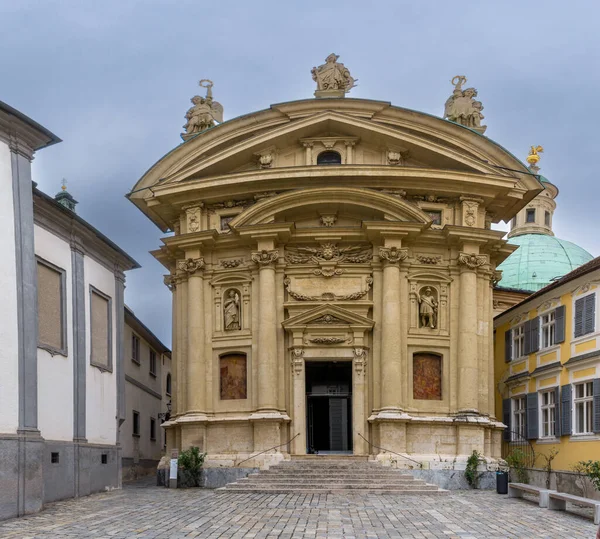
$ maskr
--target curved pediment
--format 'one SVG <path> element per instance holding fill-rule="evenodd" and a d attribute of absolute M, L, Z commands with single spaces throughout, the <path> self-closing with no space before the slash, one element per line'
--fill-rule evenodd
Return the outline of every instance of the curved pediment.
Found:
<path fill-rule="evenodd" d="M 286 214 L 301 211 L 305 214 L 310 211 L 318 212 L 320 208 L 326 208 L 328 212 L 335 211 L 341 208 L 343 211 L 374 216 L 382 220 L 386 219 L 398 221 L 407 221 L 428 224 L 432 221 L 429 216 L 417 207 L 399 198 L 384 193 L 369 189 L 342 187 L 322 187 L 288 192 L 265 199 L 257 204 L 250 207 L 232 220 L 229 224 L 233 230 L 246 226 L 264 224 L 277 221 L 284 221 Z"/>
<path fill-rule="evenodd" d="M 260 156 L 266 152 L 273 152 L 273 160 L 268 166 L 297 166 L 307 164 L 303 154 L 302 143 L 303 139 L 338 138 L 342 149 L 346 138 L 355 142 L 354 151 L 367 164 L 387 164 L 385 155 L 388 150 L 398 151 L 408 163 L 435 168 L 512 175 L 498 166 L 526 171 L 526 167 L 507 151 L 489 139 L 459 125 L 425 114 L 366 100 L 311 100 L 274 106 L 270 109 L 241 117 L 207 130 L 177 147 L 153 166 L 135 186 L 134 191 L 151 185 L 183 181 L 187 179 L 224 174 L 252 167 L 257 170 L 261 169 Z M 294 153 L 303 158 L 291 160 Z M 372 104 L 378 104 L 375 111 Z M 363 108 L 367 113 L 359 113 Z"/>

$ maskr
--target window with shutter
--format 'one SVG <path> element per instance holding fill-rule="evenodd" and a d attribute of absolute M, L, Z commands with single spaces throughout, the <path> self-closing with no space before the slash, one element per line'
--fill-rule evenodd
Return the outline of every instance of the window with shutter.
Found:
<path fill-rule="evenodd" d="M 578 337 L 595 331 L 595 312 L 596 294 L 593 293 L 576 300 L 575 305 L 574 337 Z"/>
<path fill-rule="evenodd" d="M 561 343 L 565 341 L 565 311 L 566 309 L 564 305 L 560 305 L 555 311 L 555 332 L 554 339 L 556 344 Z"/>
<path fill-rule="evenodd" d="M 526 399 L 526 431 L 527 439 L 531 440 L 539 438 L 538 410 L 538 393 L 528 393 Z"/>
<path fill-rule="evenodd" d="M 505 334 L 505 362 L 510 362 L 512 358 L 512 335 L 513 331 L 511 330 L 507 330 Z"/>
<path fill-rule="evenodd" d="M 503 423 L 507 426 L 503 434 L 503 438 L 506 442 L 511 440 L 511 399 L 503 399 Z"/>
<path fill-rule="evenodd" d="M 585 297 L 586 301 L 584 309 L 584 334 L 591 333 L 595 331 L 595 293 Z"/>
<path fill-rule="evenodd" d="M 600 378 L 598 378 L 593 380 L 593 395 L 594 423 L 593 427 L 594 433 L 600 433 Z"/>
<path fill-rule="evenodd" d="M 561 436 L 570 435 L 572 431 L 571 422 L 572 424 L 572 386 L 569 384 L 561 386 L 561 391 Z"/>
<path fill-rule="evenodd" d="M 560 417 L 561 419 L 560 404 L 560 387 L 557 386 L 554 390 L 555 394 L 554 398 L 555 406 L 555 436 L 561 436 L 561 424 Z"/>
<path fill-rule="evenodd" d="M 532 352 L 531 351 L 531 321 L 527 321 L 523 326 L 524 332 L 524 346 L 523 355 L 527 355 Z"/>
<path fill-rule="evenodd" d="M 533 353 L 538 351 L 540 347 L 539 339 L 540 335 L 540 318 L 536 317 L 530 321 L 530 348 L 528 353 Z"/>

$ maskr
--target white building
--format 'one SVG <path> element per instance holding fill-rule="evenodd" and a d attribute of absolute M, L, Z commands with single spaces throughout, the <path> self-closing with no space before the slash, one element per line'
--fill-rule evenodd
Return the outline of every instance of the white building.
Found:
<path fill-rule="evenodd" d="M 171 378 L 171 352 L 143 323 L 129 308 L 125 307 L 125 385 L 126 407 L 125 420 L 121 428 L 122 459 L 123 463 L 123 480 L 127 481 L 141 476 L 155 473 L 159 460 L 163 456 L 166 445 L 165 431 L 159 426 L 166 419 L 170 409 L 172 383 Z"/>
<path fill-rule="evenodd" d="M 56 136 L 24 115 L 0 102 L 0 184 L 4 195 L 0 200 L 1 241 L 0 276 L 3 293 L 0 329 L 0 474 L 0 519 L 38 511 L 44 502 L 84 495 L 111 487 L 119 487 L 121 482 L 121 426 L 125 419 L 124 319 L 124 272 L 139 266 L 131 257 L 68 208 L 76 203 L 66 192 L 59 196 L 60 202 L 36 189 L 31 180 L 31 161 L 36 150 L 61 141 Z"/>

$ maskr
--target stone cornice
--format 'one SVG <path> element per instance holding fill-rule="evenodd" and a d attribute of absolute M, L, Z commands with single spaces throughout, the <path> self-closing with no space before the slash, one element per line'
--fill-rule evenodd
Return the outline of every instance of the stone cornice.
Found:
<path fill-rule="evenodd" d="M 239 235 L 242 238 L 251 238 L 252 240 L 265 239 L 271 239 L 277 241 L 286 241 L 290 238 L 292 231 L 295 227 L 295 223 L 267 223 L 265 224 L 260 224 L 240 226 L 230 225 L 235 234 Z"/>
<path fill-rule="evenodd" d="M 211 229 L 206 231 L 184 234 L 163 238 L 164 243 L 170 250 L 175 249 L 180 249 L 182 250 L 194 248 L 211 247 L 215 244 L 219 235 L 218 231 Z"/>

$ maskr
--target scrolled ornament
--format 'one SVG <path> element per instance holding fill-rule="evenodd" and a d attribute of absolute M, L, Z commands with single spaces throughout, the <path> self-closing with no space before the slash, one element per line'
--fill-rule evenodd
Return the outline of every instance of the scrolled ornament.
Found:
<path fill-rule="evenodd" d="M 384 246 L 379 249 L 379 254 L 380 258 L 392 264 L 396 264 L 401 262 L 405 260 L 408 256 L 408 249 L 400 249 L 396 247 L 385 248 Z"/>
<path fill-rule="evenodd" d="M 251 257 L 252 261 L 256 263 L 260 266 L 267 266 L 274 262 L 278 259 L 279 255 L 278 250 L 270 250 L 272 251 L 264 250 L 260 250 L 262 251 L 252 253 Z"/>

